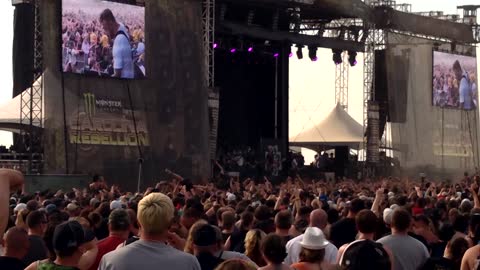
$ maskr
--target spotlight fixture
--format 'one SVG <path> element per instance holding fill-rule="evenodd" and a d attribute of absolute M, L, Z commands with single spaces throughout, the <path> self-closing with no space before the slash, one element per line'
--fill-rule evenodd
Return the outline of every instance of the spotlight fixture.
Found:
<path fill-rule="evenodd" d="M 348 51 L 349 58 L 348 59 L 349 62 L 352 67 L 356 65 L 357 64 L 356 55 L 357 57 L 357 52 L 353 51 Z"/>
<path fill-rule="evenodd" d="M 218 46 L 218 44 L 216 43 L 213 44 L 213 49 L 216 49 Z"/>
<path fill-rule="evenodd" d="M 303 59 L 303 46 L 301 45 L 296 45 L 297 49 L 297 50 L 296 54 L 298 59 Z"/>
<path fill-rule="evenodd" d="M 276 58 L 280 57 L 279 56 L 279 53 L 275 53 L 272 55 Z"/>
<path fill-rule="evenodd" d="M 253 46 L 249 46 L 251 47 L 248 47 L 247 51 L 251 53 L 252 51 L 253 53 Z"/>
<path fill-rule="evenodd" d="M 316 61 L 318 60 L 317 55 L 317 47 L 311 46 L 308 47 L 309 51 L 309 57 L 312 61 Z"/>
<path fill-rule="evenodd" d="M 331 50 L 333 51 L 333 60 L 336 65 L 338 65 L 342 63 L 343 62 L 342 57 L 342 50 L 336 49 Z"/>
<path fill-rule="evenodd" d="M 238 50 L 235 48 L 231 48 L 230 51 L 232 53 L 234 53 Z"/>

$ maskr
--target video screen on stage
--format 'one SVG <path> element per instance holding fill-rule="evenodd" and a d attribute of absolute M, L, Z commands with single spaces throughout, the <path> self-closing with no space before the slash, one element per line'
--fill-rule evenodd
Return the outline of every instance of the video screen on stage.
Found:
<path fill-rule="evenodd" d="M 476 57 L 434 51 L 433 56 L 433 92 L 432 97 L 434 106 L 446 108 L 466 110 L 476 110 L 478 106 L 478 95 L 477 62 Z"/>
<path fill-rule="evenodd" d="M 62 0 L 62 66 L 63 72 L 106 77 L 112 77 L 126 79 L 140 79 L 146 77 L 145 60 L 145 7 L 119 3 L 113 1 L 97 0 Z"/>

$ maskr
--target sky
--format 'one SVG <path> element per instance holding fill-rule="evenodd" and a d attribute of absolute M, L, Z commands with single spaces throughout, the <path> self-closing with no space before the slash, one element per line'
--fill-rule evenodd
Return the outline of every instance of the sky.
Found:
<path fill-rule="evenodd" d="M 304 130 L 308 129 L 323 119 L 335 106 L 335 91 L 334 87 L 335 67 L 331 59 L 331 50 L 318 49 L 319 62 L 312 62 L 306 57 L 302 60 L 297 60 L 295 57 L 291 59 L 290 72 L 290 135 L 293 136 Z M 3 65 L 0 66 L 0 79 L 3 87 L 0 93 L 0 106 L 11 99 L 12 87 L 12 51 L 13 29 L 13 8 L 10 1 L 2 0 L 0 4 L 0 17 L 2 21 L 0 28 L 4 42 L 0 42 L 0 48 Z M 349 114 L 361 124 L 363 115 L 362 111 L 363 101 L 363 57 L 360 53 L 357 57 L 358 62 L 357 66 L 349 69 Z M 457 14 L 456 5 L 473 4 L 480 0 L 405 0 L 396 2 L 412 4 L 412 11 L 442 11 L 448 14 Z M 10 133 L 0 131 L 0 144 L 9 146 L 13 143 Z"/>
<path fill-rule="evenodd" d="M 290 138 L 294 138 L 298 134 L 311 128 L 322 121 L 335 106 L 335 66 L 332 60 L 332 53 L 330 49 L 318 49 L 318 62 L 312 62 L 306 55 L 308 49 L 304 49 L 305 56 L 302 60 L 298 60 L 295 56 L 290 59 L 290 106 L 289 110 L 290 116 L 289 126 Z M 363 123 L 363 54 L 358 54 L 357 58 L 358 64 L 354 67 L 349 67 L 349 93 L 348 112 L 358 123 Z M 397 3 L 405 3 L 412 4 L 412 12 L 429 11 L 442 11 L 446 14 L 457 14 L 457 5 L 471 4 L 476 2 L 479 3 L 479 0 L 454 1 L 452 0 L 414 0 L 410 1 L 397 1 Z M 311 162 L 315 153 L 312 151 L 307 151 L 303 148 L 302 153 L 304 154 L 307 163 Z M 477 55 L 480 55 L 480 50 L 477 49 Z"/>

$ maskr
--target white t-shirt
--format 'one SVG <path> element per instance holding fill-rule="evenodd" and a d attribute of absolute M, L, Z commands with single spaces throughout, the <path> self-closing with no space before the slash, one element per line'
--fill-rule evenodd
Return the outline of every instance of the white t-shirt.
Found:
<path fill-rule="evenodd" d="M 288 254 L 286 258 L 285 257 L 285 262 L 287 265 L 291 265 L 299 262 L 300 260 L 299 256 L 302 248 L 300 243 L 303 239 L 303 234 L 301 235 L 296 237 L 287 242 L 286 246 L 287 254 Z M 326 246 L 325 251 L 325 257 L 324 261 L 329 263 L 332 264 L 336 264 L 337 257 L 338 253 L 338 249 L 331 243 L 330 243 Z"/>
<path fill-rule="evenodd" d="M 125 33 L 125 35 L 119 34 L 115 37 L 112 54 L 113 54 L 113 66 L 115 70 L 121 69 L 121 78 L 134 78 L 134 65 L 132 56 L 132 52 L 130 42 L 126 36 L 129 36 L 128 32 L 126 28 L 122 23 L 117 31 Z"/>

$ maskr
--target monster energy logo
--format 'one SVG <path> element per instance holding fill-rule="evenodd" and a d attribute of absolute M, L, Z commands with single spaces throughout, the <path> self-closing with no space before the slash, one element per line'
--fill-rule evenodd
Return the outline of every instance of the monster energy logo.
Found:
<path fill-rule="evenodd" d="M 112 113 L 113 112 L 118 112 L 122 110 L 122 102 L 118 100 L 114 100 L 100 99 L 96 97 L 93 93 L 84 93 L 84 99 L 85 113 L 86 111 L 88 117 L 90 118 L 96 115 L 96 111 L 98 107 L 100 109 L 103 111 Z"/>
<path fill-rule="evenodd" d="M 89 118 L 95 116 L 96 112 L 96 102 L 95 95 L 91 93 L 84 93 L 84 100 L 85 112 Z"/>

